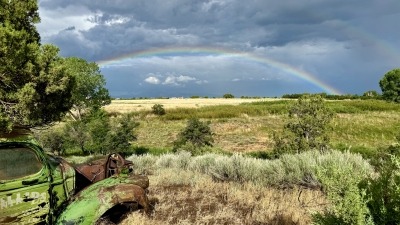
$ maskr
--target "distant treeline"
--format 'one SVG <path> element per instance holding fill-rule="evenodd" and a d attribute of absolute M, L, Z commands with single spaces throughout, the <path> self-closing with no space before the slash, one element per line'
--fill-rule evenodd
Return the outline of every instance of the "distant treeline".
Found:
<path fill-rule="evenodd" d="M 280 98 L 296 99 L 300 98 L 301 96 L 308 95 L 319 95 L 325 99 L 334 100 L 357 99 L 378 99 L 378 100 L 382 99 L 382 96 L 375 91 L 371 90 L 373 91 L 368 91 L 366 92 L 362 95 L 352 94 L 336 95 L 324 93 L 303 93 L 287 94 L 283 94 Z M 195 99 L 200 98 L 235 98 L 235 96 L 231 94 L 227 93 L 222 96 L 218 97 L 201 96 L 197 95 L 192 96 L 188 97 L 136 97 L 126 98 L 128 97 L 122 98 L 113 98 L 113 100 L 124 100 L 147 99 L 166 99 L 189 98 Z M 271 96 L 266 97 L 260 96 L 242 96 L 239 98 L 244 99 L 251 99 L 274 98 L 278 98 L 280 97 L 275 96 L 271 97 Z"/>
<path fill-rule="evenodd" d="M 372 91 L 370 91 L 363 94 L 364 95 L 351 94 L 337 95 L 333 95 L 325 93 L 320 93 L 312 94 L 308 93 L 294 94 L 286 94 L 282 95 L 282 98 L 297 99 L 304 95 L 319 95 L 325 99 L 333 100 L 337 100 L 356 99 L 382 99 L 382 96 L 377 93 L 378 92 Z"/>

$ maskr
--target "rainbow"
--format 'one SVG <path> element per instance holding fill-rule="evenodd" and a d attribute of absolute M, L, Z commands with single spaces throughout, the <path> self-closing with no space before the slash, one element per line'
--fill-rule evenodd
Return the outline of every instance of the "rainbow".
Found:
<path fill-rule="evenodd" d="M 213 47 L 166 47 L 164 48 L 155 48 L 147 50 L 137 51 L 121 55 L 105 60 L 97 61 L 97 63 L 100 67 L 104 67 L 110 65 L 123 61 L 127 59 L 137 58 L 156 57 L 183 55 L 221 55 L 241 58 L 266 65 L 274 68 L 291 75 L 297 77 L 318 87 L 322 90 L 330 94 L 334 94 L 338 95 L 342 94 L 339 90 L 316 78 L 316 76 L 308 72 L 295 67 L 291 65 L 274 60 L 270 58 L 264 57 L 249 53 L 237 51 L 229 49 Z"/>
<path fill-rule="evenodd" d="M 398 51 L 398 47 L 395 46 L 387 41 L 380 38 L 375 34 L 373 33 L 368 32 L 356 26 L 343 22 L 339 22 L 335 25 L 339 28 L 343 29 L 344 33 L 358 40 L 371 44 L 375 45 L 375 50 L 378 52 L 373 54 L 375 54 L 379 53 L 386 57 L 386 59 L 391 60 L 394 62 L 398 63 L 400 60 L 400 52 Z"/>

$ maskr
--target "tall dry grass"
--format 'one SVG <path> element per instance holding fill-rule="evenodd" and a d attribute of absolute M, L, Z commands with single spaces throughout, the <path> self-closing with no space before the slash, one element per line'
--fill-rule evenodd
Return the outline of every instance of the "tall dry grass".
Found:
<path fill-rule="evenodd" d="M 133 156 L 127 158 L 134 163 L 136 172 L 148 175 L 151 183 L 149 195 L 154 205 L 154 210 L 149 217 L 133 213 L 122 224 L 243 224 L 311 224 L 311 214 L 318 212 L 323 212 L 330 205 L 323 192 L 325 183 L 321 183 L 318 176 L 322 174 L 324 178 L 337 185 L 342 181 L 333 175 L 338 174 L 343 174 L 356 181 L 364 178 L 373 172 L 372 166 L 359 155 L 334 151 L 323 154 L 315 151 L 311 151 L 296 155 L 284 155 L 278 160 L 266 160 L 250 158 L 237 154 L 230 156 L 214 154 L 209 154 L 193 157 L 187 152 L 181 152 L 177 154 L 166 154 L 158 156 L 151 155 Z"/>
<path fill-rule="evenodd" d="M 148 216 L 138 213 L 134 213 L 128 216 L 121 224 L 163 225 L 168 224 L 191 224 L 195 225 L 206 224 L 236 224 L 240 225 L 247 224 L 294 224 L 303 225 L 311 223 L 311 212 L 320 211 L 324 209 L 327 203 L 322 192 L 315 190 L 300 188 L 285 189 L 285 190 L 267 187 L 260 187 L 248 182 L 242 183 L 217 182 L 208 176 L 194 172 L 175 169 L 161 169 L 155 174 L 150 176 L 150 190 L 149 195 L 153 199 L 154 207 L 154 211 Z"/>

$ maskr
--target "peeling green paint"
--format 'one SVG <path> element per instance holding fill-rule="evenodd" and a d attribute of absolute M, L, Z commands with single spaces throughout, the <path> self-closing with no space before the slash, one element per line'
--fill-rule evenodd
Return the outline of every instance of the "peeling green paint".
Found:
<path fill-rule="evenodd" d="M 67 207 L 58 219 L 57 224 L 93 224 L 109 209 L 118 204 L 125 202 L 138 202 L 145 210 L 149 207 L 145 191 L 140 185 L 148 186 L 148 178 L 144 176 L 139 176 L 114 176 L 96 183 L 88 187 L 79 193 Z"/>
<path fill-rule="evenodd" d="M 120 204 L 135 202 L 145 210 L 149 209 L 146 191 L 150 182 L 146 176 L 127 174 L 117 174 L 88 186 L 81 191 L 77 193 L 77 187 L 83 188 L 77 179 L 79 174 L 76 169 L 59 157 L 45 154 L 42 149 L 30 135 L 24 132 L 20 132 L 16 134 L 0 134 L 0 154 L 7 154 L 7 157 L 0 158 L 0 224 L 32 224 L 36 223 L 61 224 L 92 224 L 111 208 Z"/>

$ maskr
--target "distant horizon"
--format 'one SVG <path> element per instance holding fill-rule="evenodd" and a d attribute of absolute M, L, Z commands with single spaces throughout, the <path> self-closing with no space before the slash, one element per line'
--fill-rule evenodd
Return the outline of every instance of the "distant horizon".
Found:
<path fill-rule="evenodd" d="M 202 98 L 224 98 L 223 95 L 217 96 L 200 95 L 180 96 L 114 96 L 110 95 L 112 99 L 171 99 L 169 98 L 174 99 L 174 98 L 179 99 L 181 98 L 185 99 Z M 238 98 L 236 99 L 245 98 L 282 98 L 286 95 L 299 95 L 308 94 L 312 95 L 325 94 L 329 96 L 357 96 L 361 97 L 365 93 L 359 94 L 353 94 L 349 93 L 345 94 L 337 94 L 317 93 L 310 93 L 304 92 L 306 93 L 298 93 L 284 94 L 280 96 L 256 96 L 242 95 L 238 96 L 231 93 L 224 93 L 227 94 L 231 94 L 235 97 L 232 98 Z M 381 93 L 377 91 L 378 94 L 382 94 Z M 224 99 L 228 99 L 230 98 L 226 98 Z M 369 90 L 372 91 L 374 90 Z"/>

